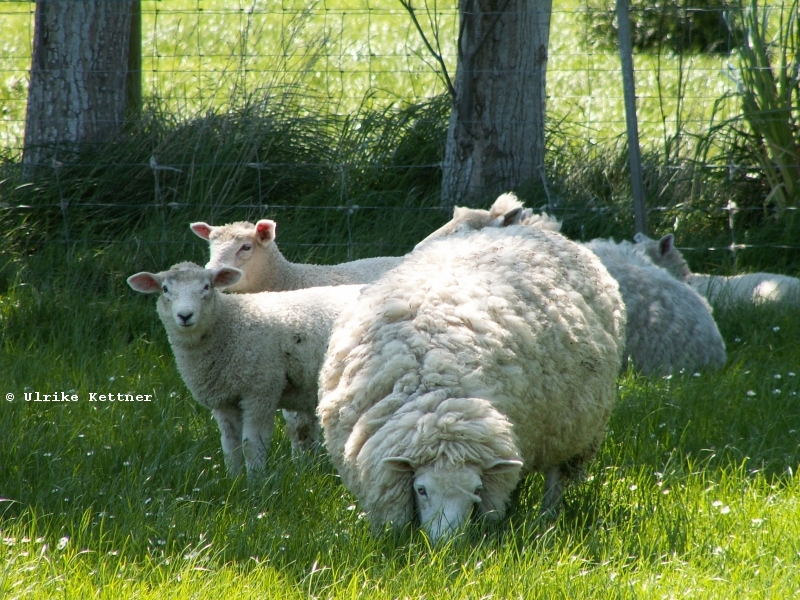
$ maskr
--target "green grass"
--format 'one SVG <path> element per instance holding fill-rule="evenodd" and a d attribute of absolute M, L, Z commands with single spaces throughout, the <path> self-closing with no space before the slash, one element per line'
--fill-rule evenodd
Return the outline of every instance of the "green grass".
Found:
<path fill-rule="evenodd" d="M 447 104 L 442 98 L 388 109 L 379 101 L 337 114 L 327 106 L 257 93 L 229 71 L 239 29 L 227 26 L 247 13 L 219 15 L 220 4 L 202 1 L 209 15 L 188 14 L 214 33 L 193 34 L 190 20 L 164 14 L 163 31 L 215 42 L 219 79 L 207 89 L 233 94 L 200 116 L 190 110 L 197 84 L 188 62 L 165 67 L 183 78 L 146 113 L 148 119 L 99 151 L 21 187 L 13 159 L 0 176 L 0 334 L 0 598 L 200 598 L 234 596 L 289 598 L 788 598 L 800 595 L 800 486 L 794 475 L 800 467 L 800 324 L 796 309 L 743 308 L 715 313 L 729 350 L 728 364 L 720 373 L 687 373 L 659 379 L 623 373 L 609 434 L 587 482 L 568 491 L 564 513 L 552 526 L 536 520 L 542 480 L 535 475 L 523 484 L 506 520 L 496 528 L 474 527 L 452 542 L 433 548 L 417 530 L 373 536 L 354 498 L 342 487 L 325 455 L 294 461 L 280 423 L 269 460 L 270 478 L 257 489 L 225 476 L 216 424 L 190 397 L 178 374 L 152 299 L 129 291 L 124 278 L 140 270 L 160 270 L 179 260 L 205 261 L 206 248 L 186 227 L 193 220 L 277 219 L 279 245 L 291 260 L 330 263 L 369 256 L 404 253 L 447 218 L 437 208 Z M 548 169 L 552 199 L 569 237 L 631 236 L 625 147 L 597 144 L 609 131 L 584 131 L 590 142 L 576 145 L 580 123 L 620 123 L 615 56 L 574 54 L 569 7 L 554 14 L 551 87 L 576 91 L 574 97 L 551 96 L 552 115 L 576 117 L 565 123 L 550 119 Z M 650 171 L 648 197 L 669 209 L 651 215 L 651 231 L 678 230 L 679 243 L 722 246 L 731 242 L 726 214 L 716 210 L 731 198 L 763 198 L 763 188 L 745 179 L 696 181 L 688 164 Z M 758 247 L 794 233 L 762 212 L 760 219 L 737 214 L 736 239 L 757 247 L 739 251 L 739 267 L 798 272 L 797 251 Z M 731 272 L 730 252 L 689 253 L 694 270 Z M 89 403 L 91 392 L 153 394 L 151 403 Z M 397 44 L 404 30 L 390 29 L 372 12 L 373 41 Z M 76 393 L 78 403 L 26 403 L 24 393 Z M 692 64 L 704 86 L 720 58 L 697 57 Z M 643 111 L 660 123 L 657 105 L 640 87 Z M 542 190 L 519 190 L 531 207 L 544 203 Z M 342 61 L 362 51 L 342 38 Z M 664 94 L 674 96 L 676 82 L 663 73 Z M 341 90 L 365 91 L 340 73 Z M 650 164 L 663 164 L 664 149 L 655 149 Z M 585 79 L 569 69 L 588 62 Z M 164 9 L 197 6 L 173 0 Z M 419 90 L 404 82 L 399 88 L 416 96 Z M 336 74 L 343 61 L 318 72 Z M 169 170 L 151 170 L 150 157 Z M 677 57 L 661 57 L 662 64 L 677 65 Z M 12 23 L 4 12 L 0 29 Z M 288 91 L 301 89 L 290 77 Z"/>
<path fill-rule="evenodd" d="M 186 228 L 169 225 L 176 244 L 163 251 L 124 245 L 74 245 L 67 260 L 62 244 L 51 244 L 31 254 L 8 247 L 0 273 L 0 368 L 3 394 L 14 393 L 14 402 L 0 401 L 0 596 L 6 598 L 203 598 L 210 597 L 433 598 L 789 598 L 800 593 L 797 565 L 800 549 L 800 485 L 793 474 L 800 468 L 800 322 L 794 309 L 742 308 L 716 313 L 730 354 L 723 371 L 658 378 L 626 373 L 619 377 L 619 399 L 602 452 L 589 468 L 589 481 L 568 491 L 563 515 L 551 526 L 536 520 L 542 477 L 532 476 L 522 486 L 506 520 L 495 528 L 472 527 L 460 538 L 433 548 L 418 530 L 373 536 L 354 498 L 343 488 L 324 454 L 294 461 L 281 426 L 273 442 L 268 481 L 256 488 L 225 476 L 217 430 L 208 412 L 193 401 L 178 376 L 151 298 L 128 291 L 124 277 L 142 268 L 157 269 L 183 257 L 203 261 L 205 248 Z M 154 394 L 151 403 L 91 403 L 89 392 Z M 81 400 L 64 404 L 25 402 L 24 392 L 77 394 Z M 429 229 L 426 223 L 404 224 L 410 244 Z M 354 241 L 369 238 L 370 227 L 355 228 Z M 311 249 L 298 247 L 293 258 L 309 259 Z"/>

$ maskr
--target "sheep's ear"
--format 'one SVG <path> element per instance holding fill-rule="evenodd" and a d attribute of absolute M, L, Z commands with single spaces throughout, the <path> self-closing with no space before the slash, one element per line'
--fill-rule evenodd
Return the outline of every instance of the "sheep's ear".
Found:
<path fill-rule="evenodd" d="M 518 207 L 507 212 L 503 216 L 503 227 L 513 225 L 518 223 L 522 217 L 523 211 L 522 207 Z"/>
<path fill-rule="evenodd" d="M 257 222 L 255 228 L 256 236 L 261 243 L 264 243 L 272 241 L 276 238 L 276 222 L 268 219 L 262 219 Z"/>
<path fill-rule="evenodd" d="M 134 290 L 143 293 L 157 293 L 161 291 L 162 280 L 158 275 L 146 272 L 140 272 L 129 277 L 127 280 L 128 285 Z"/>
<path fill-rule="evenodd" d="M 487 475 L 494 475 L 520 469 L 523 465 L 523 462 L 518 460 L 513 460 L 496 459 L 483 467 L 483 473 Z"/>
<path fill-rule="evenodd" d="M 659 241 L 659 253 L 663 256 L 670 252 L 674 246 L 674 237 L 671 233 L 663 236 Z"/>
<path fill-rule="evenodd" d="M 403 457 L 389 457 L 383 459 L 381 462 L 393 471 L 409 473 L 413 473 L 415 470 L 413 463 L 410 459 Z"/>
<path fill-rule="evenodd" d="M 213 229 L 213 227 L 203 222 L 196 222 L 190 224 L 190 229 L 199 237 L 205 240 L 209 240 L 209 237 Z"/>
<path fill-rule="evenodd" d="M 239 281 L 242 276 L 242 271 L 232 267 L 222 267 L 215 270 L 212 279 L 213 286 L 219 288 L 224 288 L 234 284 Z"/>

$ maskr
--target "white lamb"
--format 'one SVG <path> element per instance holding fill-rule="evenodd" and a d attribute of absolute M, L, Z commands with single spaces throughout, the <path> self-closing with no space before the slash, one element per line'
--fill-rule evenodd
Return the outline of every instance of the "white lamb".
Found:
<path fill-rule="evenodd" d="M 757 305 L 766 303 L 783 302 L 800 303 L 800 279 L 794 277 L 763 272 L 751 273 L 732 276 L 718 276 L 693 273 L 679 250 L 675 247 L 673 234 L 666 234 L 658 240 L 653 240 L 638 232 L 634 238 L 637 248 L 644 253 L 656 264 L 666 269 L 679 280 L 685 282 L 707 298 L 711 302 L 720 307 L 728 307 L 741 303 L 751 303 Z"/>
<path fill-rule="evenodd" d="M 455 530 L 467 520 L 473 508 L 490 519 L 502 518 L 511 491 L 525 474 L 536 470 L 546 475 L 542 512 L 556 512 L 567 478 L 579 475 L 584 462 L 596 454 L 615 400 L 615 379 L 619 370 L 624 339 L 625 311 L 616 283 L 593 253 L 555 233 L 524 226 L 458 232 L 423 245 L 364 291 L 336 322 L 320 377 L 319 413 L 328 450 L 344 483 L 362 503 L 376 529 L 389 522 L 401 527 L 413 519 L 416 507 L 420 521 L 434 540 Z"/>
<path fill-rule="evenodd" d="M 665 270 L 655 265 L 627 242 L 616 243 L 612 240 L 597 239 L 584 244 L 598 256 L 613 277 L 617 280 L 627 312 L 626 356 L 635 368 L 645 374 L 666 374 L 682 370 L 693 371 L 702 368 L 719 368 L 724 365 L 726 357 L 724 341 L 713 318 L 711 308 L 706 300 L 690 287 L 674 278 Z"/>
<path fill-rule="evenodd" d="M 258 479 L 264 474 L 265 462 L 272 437 L 275 413 L 278 408 L 289 409 L 309 417 L 289 433 L 295 450 L 303 450 L 316 440 L 316 431 L 303 429 L 302 424 L 316 424 L 317 379 L 333 322 L 343 308 L 355 301 L 361 286 L 341 286 L 284 292 L 234 295 L 220 292 L 240 279 L 241 273 L 234 268 L 205 269 L 192 263 L 179 263 L 166 272 L 154 273 L 140 272 L 128 278 L 129 285 L 138 292 L 160 294 L 157 306 L 159 316 L 166 329 L 180 374 L 196 401 L 211 410 L 221 432 L 222 447 L 228 472 L 233 477 L 239 474 L 244 460 L 248 478 Z"/>
<path fill-rule="evenodd" d="M 276 222 L 264 218 L 256 223 L 237 222 L 220 226 L 212 226 L 202 222 L 191 223 L 190 228 L 195 234 L 210 243 L 210 258 L 206 268 L 233 267 L 242 271 L 243 275 L 239 282 L 229 287 L 228 292 L 247 293 L 269 291 L 285 291 L 312 287 L 367 283 L 371 282 L 400 261 L 401 257 L 382 257 L 362 259 L 334 265 L 321 265 L 289 262 L 282 254 L 275 243 L 276 233 Z"/>
<path fill-rule="evenodd" d="M 392 257 L 368 258 L 335 265 L 320 265 L 289 262 L 282 254 L 276 244 L 276 222 L 264 218 L 255 223 L 237 222 L 221 226 L 212 226 L 202 222 L 191 223 L 190 228 L 195 234 L 209 242 L 210 259 L 205 268 L 233 267 L 242 271 L 242 279 L 227 288 L 227 292 L 242 293 L 294 290 L 315 287 L 365 283 L 372 281 L 399 262 L 400 258 Z M 311 446 L 319 437 L 319 425 L 314 415 L 283 410 L 284 419 L 290 435 L 294 441 L 293 432 L 312 432 L 304 446 Z M 301 445 L 293 444 L 293 450 L 296 454 Z"/>

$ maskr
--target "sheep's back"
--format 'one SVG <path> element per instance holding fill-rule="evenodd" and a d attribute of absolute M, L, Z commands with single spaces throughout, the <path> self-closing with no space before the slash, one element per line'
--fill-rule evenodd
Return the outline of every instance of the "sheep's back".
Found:
<path fill-rule="evenodd" d="M 330 453 L 338 468 L 347 470 L 346 461 L 355 461 L 362 445 L 399 409 L 431 391 L 443 390 L 446 397 L 476 397 L 488 400 L 512 421 L 527 469 L 560 462 L 576 455 L 576 447 L 598 442 L 613 404 L 614 386 L 624 339 L 624 309 L 614 280 L 592 253 L 558 234 L 525 227 L 508 227 L 465 232 L 428 243 L 363 291 L 357 303 L 345 310 L 336 322 L 320 377 L 320 412 Z M 359 426 L 358 436 L 352 435 L 357 422 L 367 413 L 373 425 Z"/>

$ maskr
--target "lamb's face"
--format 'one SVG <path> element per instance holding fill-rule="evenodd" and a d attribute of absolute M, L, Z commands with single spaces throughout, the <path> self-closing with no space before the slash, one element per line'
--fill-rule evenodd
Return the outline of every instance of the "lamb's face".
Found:
<path fill-rule="evenodd" d="M 171 330 L 182 332 L 192 332 L 196 330 L 205 328 L 207 316 L 211 311 L 214 299 L 214 292 L 212 288 L 211 273 L 204 270 L 193 274 L 189 278 L 180 272 L 168 275 L 162 282 L 161 293 L 158 308 L 160 315 L 166 326 L 171 321 Z"/>
<path fill-rule="evenodd" d="M 481 502 L 480 495 L 483 489 L 480 468 L 474 465 L 465 465 L 458 467 L 446 468 L 430 465 L 419 468 L 416 472 L 413 481 L 413 489 L 420 522 L 433 542 L 456 531 L 468 521 L 475 505 Z"/>
<path fill-rule="evenodd" d="M 275 241 L 276 223 L 270 220 L 261 220 L 255 224 L 242 222 L 216 227 L 209 226 L 204 223 L 194 223 L 190 226 L 195 234 L 209 242 L 210 258 L 206 265 L 206 269 L 218 269 L 224 267 L 231 267 L 242 271 L 241 279 L 227 288 L 229 292 L 242 293 L 263 291 L 254 287 L 254 273 L 259 267 L 257 263 L 266 261 L 268 256 L 263 250 L 266 246 Z"/>
<path fill-rule="evenodd" d="M 158 313 L 166 328 L 174 334 L 191 336 L 201 333 L 210 325 L 209 320 L 212 314 L 216 297 L 215 287 L 222 288 L 236 282 L 241 275 L 240 271 L 230 268 L 210 270 L 188 263 L 183 263 L 174 267 L 169 271 L 155 274 L 142 272 L 128 278 L 128 283 L 134 290 L 146 293 L 160 293 L 158 305 Z"/>

